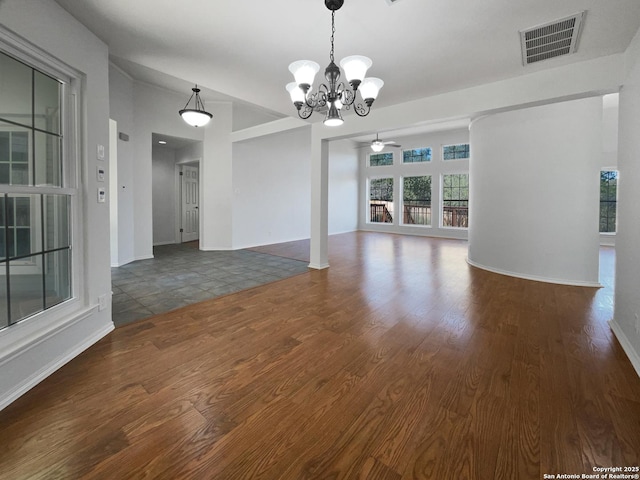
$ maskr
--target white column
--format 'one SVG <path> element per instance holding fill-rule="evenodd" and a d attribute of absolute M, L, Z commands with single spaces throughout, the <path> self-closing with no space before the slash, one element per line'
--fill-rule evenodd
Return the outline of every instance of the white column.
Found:
<path fill-rule="evenodd" d="M 320 131 L 322 124 L 312 124 L 311 158 L 311 227 L 310 250 L 310 268 L 320 269 L 329 268 L 328 257 L 328 185 L 329 141 L 321 138 Z"/>

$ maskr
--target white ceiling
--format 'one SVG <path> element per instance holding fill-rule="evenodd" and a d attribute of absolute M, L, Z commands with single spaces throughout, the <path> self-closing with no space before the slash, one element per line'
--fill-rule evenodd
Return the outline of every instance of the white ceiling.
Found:
<path fill-rule="evenodd" d="M 624 52 L 640 25 L 640 0 L 402 0 L 390 6 L 386 0 L 345 0 L 345 5 L 336 13 L 335 60 L 351 54 L 365 54 L 375 61 L 368 74 L 382 78 L 386 82 L 375 105 L 390 105 L 610 54 Z M 290 62 L 300 59 L 316 60 L 324 70 L 329 57 L 330 14 L 322 0 L 254 0 L 214 1 L 208 0 L 55 0 L 108 44 L 113 62 L 135 78 L 189 94 L 192 83 L 202 85 L 205 101 L 241 99 L 276 117 L 296 114 L 284 86 L 293 79 L 287 69 Z M 518 31 L 555 20 L 583 10 L 588 10 L 578 53 L 523 67 Z"/>

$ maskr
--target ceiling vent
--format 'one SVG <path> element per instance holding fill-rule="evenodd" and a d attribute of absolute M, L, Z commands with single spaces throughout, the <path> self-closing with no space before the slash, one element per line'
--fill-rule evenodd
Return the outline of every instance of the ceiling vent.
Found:
<path fill-rule="evenodd" d="M 400 0 L 386 0 L 386 2 L 387 4 L 392 5 L 398 2 Z"/>
<path fill-rule="evenodd" d="M 586 10 L 577 14 L 546 24 L 520 31 L 523 65 L 526 65 L 559 56 L 575 53 L 577 49 L 579 37 L 584 19 L 586 15 Z"/>

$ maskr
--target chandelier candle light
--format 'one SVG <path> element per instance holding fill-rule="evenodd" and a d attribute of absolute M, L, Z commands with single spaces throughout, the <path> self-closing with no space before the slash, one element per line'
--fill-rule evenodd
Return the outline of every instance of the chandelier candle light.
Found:
<path fill-rule="evenodd" d="M 343 106 L 347 111 L 352 105 L 357 115 L 363 117 L 369 114 L 372 105 L 384 83 L 381 79 L 372 77 L 365 78 L 366 72 L 373 62 L 368 57 L 356 55 L 346 57 L 339 62 L 352 89 L 345 86 L 344 82 L 340 82 L 340 69 L 334 62 L 335 11 L 342 7 L 344 0 L 325 0 L 325 5 L 332 13 L 332 27 L 330 61 L 324 72 L 328 84 L 321 83 L 316 92 L 311 91 L 315 76 L 321 67 L 315 62 L 307 60 L 296 61 L 289 65 L 289 69 L 294 76 L 295 81 L 288 84 L 286 88 L 297 111 L 300 118 L 305 119 L 309 118 L 314 110 L 327 108 L 324 124 L 328 126 L 340 126 L 343 122 L 341 111 Z M 359 90 L 365 105 L 356 102 L 356 95 Z"/>
<path fill-rule="evenodd" d="M 204 109 L 204 104 L 199 95 L 200 89 L 196 86 L 192 90 L 192 94 L 184 108 L 178 112 L 185 122 L 194 127 L 198 127 L 206 125 L 211 119 L 213 115 Z M 188 108 L 190 101 L 195 97 L 195 104 L 193 109 Z"/>

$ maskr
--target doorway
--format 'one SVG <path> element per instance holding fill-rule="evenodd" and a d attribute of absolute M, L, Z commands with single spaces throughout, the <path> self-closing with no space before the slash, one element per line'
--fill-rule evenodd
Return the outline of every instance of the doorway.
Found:
<path fill-rule="evenodd" d="M 200 237 L 201 201 L 200 174 L 200 162 L 203 151 L 202 141 L 188 139 L 153 133 L 152 138 L 152 204 L 153 226 L 153 246 L 184 243 L 198 241 Z"/>

